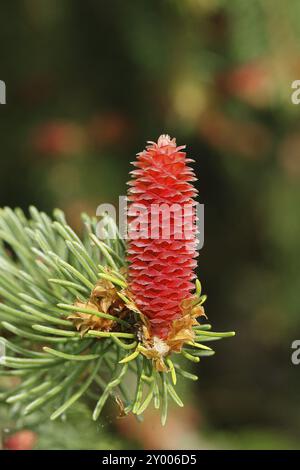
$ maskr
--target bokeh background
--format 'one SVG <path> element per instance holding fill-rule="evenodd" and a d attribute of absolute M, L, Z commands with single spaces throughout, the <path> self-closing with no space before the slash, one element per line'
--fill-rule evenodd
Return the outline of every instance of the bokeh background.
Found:
<path fill-rule="evenodd" d="M 166 430 L 162 429 L 154 412 L 149 412 L 144 424 L 129 418 L 117 419 L 115 408 L 109 409 L 97 425 L 91 423 L 84 405 L 77 407 L 65 423 L 44 423 L 15 435 L 14 424 L 4 408 L 0 412 L 0 425 L 4 446 L 11 448 L 23 446 L 48 449 L 67 448 L 200 448 L 299 448 L 300 428 L 300 368 L 291 364 L 291 342 L 300 337 L 299 275 L 300 269 L 300 107 L 291 103 L 291 82 L 300 78 L 300 0 L 111 0 L 23 0 L 2 3 L 0 9 L 0 78 L 7 84 L 7 104 L 0 107 L 0 139 L 1 145 L 0 204 L 25 208 L 31 203 L 48 212 L 57 206 L 64 209 L 72 226 L 79 230 L 80 212 L 84 210 L 93 215 L 101 202 L 118 202 L 118 196 L 125 193 L 130 163 L 148 140 L 154 140 L 163 132 L 176 137 L 178 144 L 186 143 L 189 154 L 196 160 L 195 169 L 198 176 L 199 201 L 205 204 L 205 243 L 199 258 L 199 276 L 208 295 L 207 308 L 209 318 L 217 330 L 237 330 L 236 338 L 216 344 L 217 355 L 199 364 L 199 383 L 181 386 L 186 408 L 172 411 Z"/>

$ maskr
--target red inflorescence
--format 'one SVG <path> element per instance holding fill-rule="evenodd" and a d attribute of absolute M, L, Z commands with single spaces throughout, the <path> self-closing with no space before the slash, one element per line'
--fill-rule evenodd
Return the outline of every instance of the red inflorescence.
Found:
<path fill-rule="evenodd" d="M 161 338 L 166 338 L 170 330 L 173 321 L 182 315 L 181 304 L 183 300 L 190 297 L 193 286 L 196 251 L 196 214 L 194 197 L 198 193 L 191 182 L 196 181 L 195 173 L 187 164 L 194 160 L 186 158 L 186 154 L 183 150 L 185 146 L 177 147 L 175 140 L 166 135 L 161 135 L 157 143 L 149 142 L 145 150 L 137 155 L 137 161 L 132 164 L 137 168 L 131 172 L 133 178 L 129 183 L 128 235 L 129 239 L 128 247 L 129 277 L 130 288 L 139 309 L 150 321 L 152 334 Z"/>

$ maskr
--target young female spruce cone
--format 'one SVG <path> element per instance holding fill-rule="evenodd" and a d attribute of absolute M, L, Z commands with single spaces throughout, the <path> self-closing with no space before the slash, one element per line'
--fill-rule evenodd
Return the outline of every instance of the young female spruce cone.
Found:
<path fill-rule="evenodd" d="M 157 143 L 149 142 L 145 150 L 137 155 L 137 161 L 132 164 L 137 168 L 131 174 L 133 178 L 130 182 L 128 218 L 129 225 L 128 236 L 129 285 L 135 301 L 139 309 L 150 321 L 152 335 L 162 338 L 166 338 L 174 320 L 179 318 L 182 314 L 182 301 L 189 298 L 194 287 L 193 281 L 195 277 L 194 270 L 196 266 L 196 216 L 194 196 L 198 193 L 191 182 L 197 181 L 194 172 L 187 164 L 194 160 L 186 158 L 186 154 L 183 150 L 185 146 L 177 147 L 175 139 L 171 139 L 168 135 L 161 135 Z"/>

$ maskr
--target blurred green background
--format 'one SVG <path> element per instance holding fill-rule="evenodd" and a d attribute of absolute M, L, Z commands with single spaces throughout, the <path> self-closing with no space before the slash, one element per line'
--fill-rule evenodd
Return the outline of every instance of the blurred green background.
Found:
<path fill-rule="evenodd" d="M 142 425 L 131 419 L 116 419 L 116 410 L 110 410 L 98 425 L 92 424 L 83 408 L 74 411 L 68 422 L 31 427 L 37 434 L 37 448 L 299 448 L 300 428 L 300 409 L 299 404 L 300 370 L 290 362 L 291 342 L 300 336 L 299 298 L 300 241 L 300 108 L 291 102 L 291 82 L 300 78 L 300 0 L 110 0 L 18 0 L 0 3 L 0 77 L 7 85 L 7 104 L 0 107 L 1 170 L 0 175 L 0 204 L 24 207 L 33 204 L 49 212 L 56 206 L 65 209 L 70 223 L 79 230 L 79 216 L 82 209 L 93 215 L 101 202 L 117 202 L 118 196 L 125 193 L 130 163 L 148 140 L 155 140 L 162 132 L 176 137 L 179 145 L 186 143 L 189 155 L 196 160 L 195 169 L 198 176 L 199 201 L 205 204 L 205 243 L 199 257 L 199 276 L 208 295 L 207 308 L 209 319 L 217 330 L 236 330 L 237 338 L 216 344 L 217 356 L 200 364 L 198 384 L 182 389 L 187 407 L 172 413 L 166 429 L 162 430 L 153 411 Z M 0 420 L 4 435 L 12 433 L 13 425 L 2 409 Z"/>

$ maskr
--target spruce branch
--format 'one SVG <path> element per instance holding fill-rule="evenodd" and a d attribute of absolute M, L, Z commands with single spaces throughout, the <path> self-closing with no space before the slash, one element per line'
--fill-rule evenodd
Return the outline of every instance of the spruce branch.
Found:
<path fill-rule="evenodd" d="M 37 413 L 48 416 L 52 420 L 62 417 L 79 400 L 85 400 L 93 406 L 92 418 L 97 421 L 108 399 L 112 397 L 119 406 L 121 415 L 132 413 L 140 417 L 152 402 L 161 412 L 161 423 L 166 424 L 169 397 L 181 408 L 184 404 L 175 389 L 177 382 L 183 378 L 194 381 L 198 378 L 178 364 L 178 356 L 197 364 L 204 357 L 213 355 L 214 351 L 205 343 L 232 336 L 234 332 L 222 333 L 211 332 L 211 324 L 202 322 L 206 317 L 203 306 L 207 296 L 201 294 L 201 284 L 198 279 L 191 294 L 195 253 L 194 239 L 187 242 L 172 240 L 148 240 L 140 242 L 131 239 L 128 250 L 119 234 L 115 223 L 107 214 L 102 221 L 104 238 L 100 240 L 96 235 L 97 219 L 82 214 L 83 228 L 80 238 L 69 226 L 62 211 L 54 210 L 53 218 L 31 206 L 28 218 L 20 208 L 13 210 L 7 207 L 0 210 L 0 328 L 6 352 L 0 363 L 0 375 L 14 377 L 17 381 L 11 389 L 0 391 L 0 400 L 10 406 L 11 413 L 20 419 Z M 160 191 L 164 197 L 186 200 L 193 207 L 191 197 L 196 193 L 190 182 L 194 179 L 192 170 L 186 166 L 185 155 L 170 136 L 161 136 L 157 144 L 151 143 L 136 165 L 143 168 L 132 172 L 137 179 L 132 183 L 134 200 L 150 188 L 149 197 Z M 153 183 L 152 166 L 153 155 L 165 167 L 160 176 L 161 184 Z M 126 384 L 128 376 L 135 381 L 135 392 L 131 393 Z M 127 260 L 131 274 L 127 280 Z M 177 190 L 168 186 L 175 181 Z"/>
<path fill-rule="evenodd" d="M 235 333 L 212 333 L 209 325 L 196 322 L 193 326 L 193 339 L 185 342 L 183 347 L 169 352 L 161 358 L 161 367 L 157 367 L 156 350 L 150 348 L 145 337 L 146 322 L 131 298 L 126 279 L 126 247 L 117 233 L 113 220 L 106 218 L 108 228 L 113 229 L 117 235 L 115 239 L 99 240 L 96 235 L 96 219 L 83 214 L 83 232 L 81 238 L 69 227 L 62 211 L 55 210 L 52 218 L 31 206 L 29 218 L 18 208 L 14 210 L 6 207 L 0 210 L 0 328 L 7 354 L 1 360 L 0 375 L 19 377 L 19 383 L 10 389 L 1 391 L 0 400 L 11 406 L 13 413 L 22 418 L 40 411 L 49 415 L 54 420 L 64 415 L 75 402 L 85 399 L 93 405 L 92 417 L 96 421 L 110 396 L 118 403 L 122 414 L 132 413 L 141 416 L 152 402 L 161 411 L 162 423 L 166 422 L 169 397 L 179 406 L 184 406 L 175 389 L 179 377 L 196 380 L 196 376 L 185 370 L 177 362 L 177 357 L 181 355 L 194 362 L 198 362 L 202 356 L 208 356 L 214 353 L 204 342 L 217 340 Z M 201 286 L 197 280 L 193 307 L 202 305 Z M 124 379 L 129 376 L 136 381 L 136 389 L 132 397 L 127 389 Z"/>

